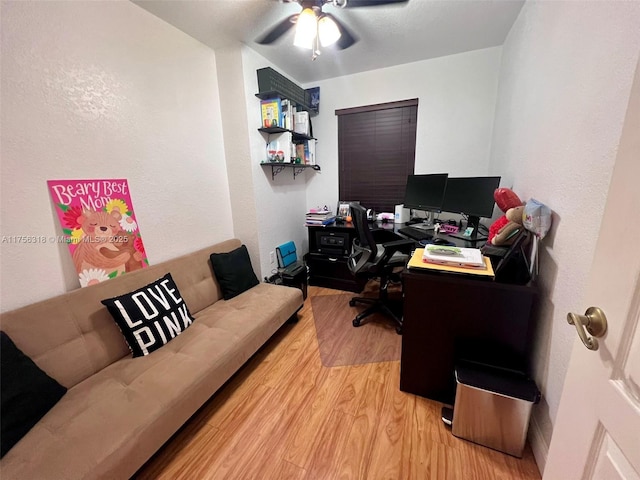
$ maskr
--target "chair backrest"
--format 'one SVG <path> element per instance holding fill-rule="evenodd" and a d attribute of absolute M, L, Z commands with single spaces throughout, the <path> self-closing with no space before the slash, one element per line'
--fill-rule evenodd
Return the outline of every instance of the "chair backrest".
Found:
<path fill-rule="evenodd" d="M 369 228 L 366 212 L 366 210 L 362 205 L 355 203 L 351 203 L 350 206 L 351 215 L 353 219 L 353 224 L 357 234 L 353 241 L 351 253 L 349 257 L 348 266 L 352 273 L 357 274 L 366 270 L 368 266 L 376 257 L 378 248 L 373 236 Z"/>

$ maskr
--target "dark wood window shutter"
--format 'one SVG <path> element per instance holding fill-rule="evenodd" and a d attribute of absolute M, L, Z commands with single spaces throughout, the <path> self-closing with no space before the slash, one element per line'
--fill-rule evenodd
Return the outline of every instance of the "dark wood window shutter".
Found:
<path fill-rule="evenodd" d="M 339 170 L 339 193 L 341 201 L 358 201 L 367 208 L 372 208 L 377 212 L 393 212 L 395 205 L 403 202 L 407 176 L 414 173 L 416 130 L 418 99 L 339 110 L 335 110 L 338 118 Z"/>

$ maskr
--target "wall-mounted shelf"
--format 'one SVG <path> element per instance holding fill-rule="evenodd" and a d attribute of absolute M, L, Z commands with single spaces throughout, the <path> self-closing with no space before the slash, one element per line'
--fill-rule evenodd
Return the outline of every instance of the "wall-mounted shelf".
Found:
<path fill-rule="evenodd" d="M 307 168 L 311 168 L 316 171 L 320 171 L 321 169 L 319 165 L 301 164 L 278 162 L 264 162 L 259 165 L 264 166 L 262 167 L 269 166 L 271 167 L 272 176 L 272 180 L 274 180 L 276 176 L 286 168 L 293 168 L 293 177 L 294 179 Z"/>
<path fill-rule="evenodd" d="M 316 140 L 314 137 L 296 132 L 292 130 L 287 129 L 280 127 L 262 127 L 258 129 L 261 132 L 269 134 L 276 134 L 288 132 L 292 134 L 294 140 Z"/>

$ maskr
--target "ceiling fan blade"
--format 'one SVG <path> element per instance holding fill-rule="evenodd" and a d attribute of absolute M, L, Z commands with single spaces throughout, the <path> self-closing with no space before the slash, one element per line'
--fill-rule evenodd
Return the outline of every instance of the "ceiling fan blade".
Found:
<path fill-rule="evenodd" d="M 346 7 L 349 8 L 359 7 L 380 6 L 384 5 L 395 4 L 408 3 L 409 0 L 348 0 Z"/>
<path fill-rule="evenodd" d="M 334 16 L 328 13 L 323 14 L 332 19 L 336 24 L 341 34 L 341 36 L 336 43 L 337 47 L 340 49 L 345 49 L 353 45 L 358 41 L 356 37 L 351 33 L 347 27 Z"/>
<path fill-rule="evenodd" d="M 298 14 L 295 14 L 288 17 L 277 24 L 270 30 L 263 35 L 263 36 L 256 40 L 256 43 L 264 45 L 271 44 L 285 34 L 288 30 L 294 26 L 298 16 Z"/>

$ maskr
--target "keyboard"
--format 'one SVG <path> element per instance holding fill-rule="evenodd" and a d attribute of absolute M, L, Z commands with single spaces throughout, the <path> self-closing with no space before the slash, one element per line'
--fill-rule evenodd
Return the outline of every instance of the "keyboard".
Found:
<path fill-rule="evenodd" d="M 434 236 L 423 229 L 407 226 L 409 227 L 403 227 L 398 229 L 398 233 L 417 241 L 434 238 L 432 237 Z"/>

